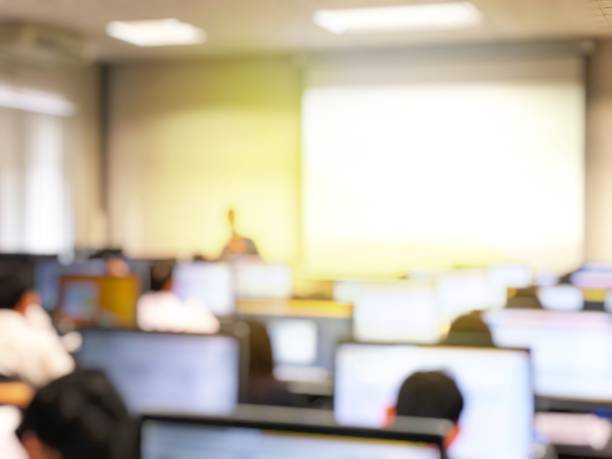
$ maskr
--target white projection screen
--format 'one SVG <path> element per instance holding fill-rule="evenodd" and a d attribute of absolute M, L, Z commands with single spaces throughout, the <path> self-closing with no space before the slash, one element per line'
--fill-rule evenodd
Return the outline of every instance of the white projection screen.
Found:
<path fill-rule="evenodd" d="M 456 265 L 473 265 L 497 262 L 526 262 L 536 269 L 563 271 L 574 268 L 583 258 L 585 95 L 581 57 L 576 55 L 496 56 L 453 60 L 397 59 L 391 64 L 382 58 L 369 63 L 359 59 L 314 63 L 305 71 L 303 101 L 303 174 L 302 178 L 303 234 L 303 258 L 306 272 L 323 278 L 396 276 L 416 268 L 445 268 Z"/>

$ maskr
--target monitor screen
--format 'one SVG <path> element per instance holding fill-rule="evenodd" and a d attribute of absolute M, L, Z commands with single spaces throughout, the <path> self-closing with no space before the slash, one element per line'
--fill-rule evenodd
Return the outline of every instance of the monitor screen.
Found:
<path fill-rule="evenodd" d="M 202 414 L 226 414 L 232 411 L 238 402 L 240 374 L 239 342 L 230 336 L 153 333 L 119 330 L 85 329 L 83 333 L 83 346 L 76 359 L 82 367 L 104 370 L 118 388 L 132 412 L 137 413 L 146 411 L 183 412 Z"/>
<path fill-rule="evenodd" d="M 436 299 L 435 290 L 427 284 L 403 282 L 390 283 L 371 284 L 364 286 L 354 308 L 354 336 L 359 341 L 414 342 L 435 343 L 441 336 L 442 320 Z"/>
<path fill-rule="evenodd" d="M 438 446 L 422 443 L 394 440 L 379 440 L 368 438 L 324 434 L 302 433 L 297 427 L 293 432 L 276 429 L 249 427 L 234 427 L 230 425 L 200 425 L 150 420 L 143 423 L 141 434 L 141 459 L 210 459 L 229 458 L 252 459 L 432 459 L 443 459 Z"/>
<path fill-rule="evenodd" d="M 314 365 L 317 360 L 318 341 L 317 337 L 318 333 L 317 325 L 314 321 L 305 319 L 273 319 L 266 325 L 271 339 L 274 361 L 275 365 Z"/>
<path fill-rule="evenodd" d="M 495 306 L 500 308 L 505 304 L 506 292 L 505 288 L 492 282 L 490 276 L 485 271 L 477 270 L 459 270 L 445 273 L 440 276 L 437 283 L 437 294 L 438 300 L 447 321 L 451 321 L 463 314 L 476 310 L 484 310 Z"/>
<path fill-rule="evenodd" d="M 385 425 L 387 410 L 395 405 L 399 388 L 405 379 L 416 371 L 445 371 L 455 378 L 464 398 L 465 404 L 460 421 L 461 434 L 449 450 L 450 459 L 527 459 L 530 455 L 534 404 L 531 385 L 529 356 L 526 351 L 405 345 L 386 345 L 346 344 L 339 347 L 337 353 L 334 410 L 337 419 L 341 424 L 380 427 Z"/>
<path fill-rule="evenodd" d="M 240 261 L 234 264 L 234 269 L 236 292 L 237 297 L 241 299 L 287 299 L 291 298 L 293 293 L 292 274 L 291 268 L 285 264 L 276 264 L 251 261 Z"/>
<path fill-rule="evenodd" d="M 99 313 L 100 295 L 100 285 L 96 282 L 92 280 L 83 280 L 75 279 L 63 281 L 62 290 L 62 312 L 71 319 L 77 321 L 91 321 L 95 320 Z"/>
<path fill-rule="evenodd" d="M 535 384 L 536 392 L 539 396 L 582 400 L 612 400 L 612 317 L 605 313 L 585 312 L 521 311 L 494 311 L 485 316 L 492 331 L 496 344 L 504 346 L 530 348 L 535 370 Z"/>
<path fill-rule="evenodd" d="M 499 284 L 503 284 L 506 288 L 526 288 L 532 285 L 534 280 L 534 274 L 530 267 L 526 265 L 516 264 L 494 264 L 489 267 L 488 272 L 490 278 L 495 282 Z"/>
<path fill-rule="evenodd" d="M 608 270 L 597 270 L 593 269 L 591 270 L 582 270 L 575 273 L 571 276 L 571 281 L 573 285 L 583 289 L 612 289 L 612 271 Z"/>
<path fill-rule="evenodd" d="M 35 265 L 34 272 L 35 287 L 41 298 L 44 307 L 48 310 L 52 310 L 59 305 L 60 285 L 61 276 L 68 275 L 76 276 L 80 275 L 99 276 L 104 276 L 105 272 L 105 265 L 103 260 L 93 260 L 79 261 L 69 264 L 63 264 L 57 260 L 38 260 Z"/>
<path fill-rule="evenodd" d="M 570 285 L 554 285 L 556 286 L 543 287 L 539 287 L 537 295 L 540 302 L 545 309 L 561 311 L 577 311 L 583 309 L 585 299 L 582 291 L 577 287 Z"/>
<path fill-rule="evenodd" d="M 235 307 L 235 303 L 232 270 L 229 264 L 221 263 L 197 262 L 193 263 L 183 263 L 177 264 L 173 272 L 173 291 L 182 301 L 196 301 L 206 306 L 216 315 L 224 316 L 233 314 Z"/>

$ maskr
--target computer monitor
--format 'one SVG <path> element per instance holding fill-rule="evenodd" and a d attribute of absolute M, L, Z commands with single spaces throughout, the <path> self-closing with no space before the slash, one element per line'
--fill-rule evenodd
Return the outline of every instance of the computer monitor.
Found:
<path fill-rule="evenodd" d="M 227 316 L 233 314 L 235 310 L 235 299 L 231 266 L 227 263 L 191 262 L 184 262 L 176 265 L 173 271 L 173 291 L 182 301 L 197 301 L 210 309 L 216 316 Z"/>
<path fill-rule="evenodd" d="M 61 304 L 61 310 L 64 315 L 77 322 L 96 322 L 99 316 L 100 308 L 101 285 L 94 279 L 84 278 L 65 278 L 62 283 Z"/>
<path fill-rule="evenodd" d="M 449 457 L 456 459 L 526 459 L 530 456 L 534 406 L 531 381 L 529 352 L 525 351 L 488 348 L 468 348 L 418 345 L 386 344 L 379 345 L 347 343 L 338 347 L 336 365 L 334 411 L 337 421 L 343 424 L 381 427 L 385 425 L 387 410 L 395 405 L 400 387 L 407 377 L 418 371 L 445 371 L 455 379 L 465 400 L 465 405 L 460 421 L 461 434 L 449 450 Z"/>
<path fill-rule="evenodd" d="M 500 284 L 507 288 L 526 288 L 532 286 L 534 279 L 534 274 L 532 270 L 529 266 L 520 264 L 493 264 L 488 269 L 488 275 L 495 283 Z"/>
<path fill-rule="evenodd" d="M 282 263 L 267 263 L 256 261 L 238 261 L 233 265 L 234 270 L 236 294 L 237 298 L 242 299 L 290 299 L 293 293 L 292 274 L 290 266 Z"/>
<path fill-rule="evenodd" d="M 60 286 L 60 280 L 62 276 L 104 276 L 106 272 L 104 260 L 93 260 L 77 261 L 66 264 L 56 258 L 54 259 L 44 259 L 36 260 L 34 267 L 34 277 L 35 287 L 41 298 L 43 307 L 50 311 L 54 310 L 59 304 Z"/>
<path fill-rule="evenodd" d="M 447 322 L 452 322 L 456 317 L 475 310 L 485 310 L 495 307 L 502 307 L 505 303 L 505 297 L 506 289 L 492 282 L 487 272 L 483 270 L 471 269 L 446 272 L 439 276 L 436 289 L 437 297 Z"/>
<path fill-rule="evenodd" d="M 537 294 L 539 300 L 543 307 L 548 310 L 559 311 L 578 311 L 583 309 L 585 299 L 582 291 L 578 288 L 572 285 L 554 285 L 556 286 L 542 287 L 539 288 Z"/>
<path fill-rule="evenodd" d="M 340 280 L 334 282 L 332 297 L 334 301 L 341 303 L 355 304 L 357 301 L 364 287 L 367 283 L 365 281 L 353 280 Z"/>
<path fill-rule="evenodd" d="M 239 400 L 241 373 L 240 341 L 235 337 L 223 335 L 180 334 L 112 329 L 92 329 L 82 329 L 83 345 L 77 356 L 77 362 L 82 367 L 103 370 L 115 384 L 133 413 L 160 412 L 225 415 L 232 412 Z"/>
<path fill-rule="evenodd" d="M 79 325 L 85 324 L 90 325 L 94 324 L 132 327 L 136 325 L 136 306 L 139 295 L 139 280 L 135 277 L 80 276 L 61 276 L 60 281 L 60 289 L 59 310 L 63 318 Z"/>
<path fill-rule="evenodd" d="M 294 319 L 290 318 L 279 318 L 268 321 L 267 329 L 270 336 L 272 347 L 275 366 L 308 366 L 316 364 L 318 347 L 318 331 L 316 322 L 312 320 L 298 318 Z"/>
<path fill-rule="evenodd" d="M 146 416 L 141 420 L 140 435 L 140 459 L 209 459 L 230 458 L 253 459 L 259 458 L 272 459 L 359 459 L 444 459 L 443 435 L 449 427 L 447 423 L 428 420 L 404 420 L 396 429 L 378 430 L 339 427 L 326 416 L 312 414 L 308 411 L 300 411 L 297 420 L 295 414 L 282 410 L 265 407 L 253 410 L 249 416 L 236 415 L 230 418 L 213 418 L 191 419 L 171 417 Z"/>
<path fill-rule="evenodd" d="M 608 313 L 590 312 L 563 312 L 532 310 L 509 310 L 489 312 L 485 317 L 491 329 L 495 343 L 501 346 L 522 347 L 531 349 L 535 373 L 535 388 L 538 396 L 553 399 L 564 399 L 590 401 L 612 401 L 612 318 Z"/>
<path fill-rule="evenodd" d="M 612 290 L 612 268 L 606 265 L 592 264 L 587 264 L 578 271 L 571 275 L 571 280 L 572 284 L 579 288 L 586 289 L 608 290 Z"/>
<path fill-rule="evenodd" d="M 353 319 L 355 339 L 359 341 L 410 342 L 434 343 L 438 341 L 441 335 L 442 323 L 441 311 L 438 306 L 435 290 L 428 283 L 396 282 L 372 284 L 365 285 L 354 307 Z"/>

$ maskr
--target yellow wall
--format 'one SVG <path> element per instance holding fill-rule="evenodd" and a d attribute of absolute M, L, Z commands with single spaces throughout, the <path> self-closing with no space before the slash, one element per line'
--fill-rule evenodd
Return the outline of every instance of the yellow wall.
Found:
<path fill-rule="evenodd" d="M 111 157 L 111 231 L 113 243 L 122 245 L 135 254 L 157 255 L 170 254 L 188 255 L 198 251 L 212 257 L 218 254 L 229 234 L 224 213 L 230 205 L 238 209 L 239 230 L 257 241 L 266 259 L 296 263 L 298 256 L 299 212 L 300 86 L 299 71 L 291 59 L 278 57 L 211 61 L 203 63 L 120 64 L 113 70 L 110 137 Z"/>
<path fill-rule="evenodd" d="M 239 208 L 241 230 L 257 240 L 266 258 L 299 262 L 300 218 L 300 70 L 291 57 L 271 58 L 249 58 L 192 62 L 134 63 L 114 66 L 112 83 L 111 120 L 111 222 L 112 241 L 137 254 L 188 254 L 199 251 L 215 256 L 221 248 L 227 233 L 224 217 L 225 208 L 233 204 Z M 591 59 L 590 86 L 587 110 L 586 205 L 586 259 L 612 261 L 612 242 L 608 236 L 612 227 L 612 179 L 612 146 L 609 135 L 612 115 L 612 42 L 606 42 Z"/>
<path fill-rule="evenodd" d="M 591 261 L 612 261 L 612 106 L 612 40 L 601 43 L 597 51 L 590 60 L 589 70 L 588 111 L 587 121 L 586 190 L 586 258 Z"/>

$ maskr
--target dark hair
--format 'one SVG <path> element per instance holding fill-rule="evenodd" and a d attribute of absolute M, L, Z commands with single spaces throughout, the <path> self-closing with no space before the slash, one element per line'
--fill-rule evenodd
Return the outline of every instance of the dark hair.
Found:
<path fill-rule="evenodd" d="M 26 268 L 16 265 L 17 266 L 3 267 L 0 271 L 0 309 L 14 309 L 17 304 L 23 295 L 29 291 L 33 290 L 33 282 L 30 274 Z"/>
<path fill-rule="evenodd" d="M 272 377 L 274 368 L 271 340 L 267 328 L 263 323 L 253 320 L 246 321 L 249 327 L 249 348 L 250 352 L 249 365 L 249 375 L 251 378 L 268 377 Z"/>
<path fill-rule="evenodd" d="M 163 291 L 168 283 L 172 278 L 173 271 L 175 264 L 174 262 L 160 262 L 154 261 L 150 266 L 150 277 L 151 291 L 156 292 Z"/>
<path fill-rule="evenodd" d="M 30 405 L 26 410 L 22 422 L 17 431 L 17 435 L 21 438 L 29 432 L 33 433 L 46 445 L 58 451 L 63 459 L 106 459 L 118 457 L 124 452 L 120 450 L 127 445 L 119 439 L 133 428 L 124 402 L 112 384 L 102 372 L 91 370 L 77 370 L 77 371 L 54 381 L 39 390 Z"/>
<path fill-rule="evenodd" d="M 526 288 L 516 289 L 514 296 L 513 296 L 508 299 L 505 307 L 508 309 L 544 309 L 537 295 L 537 288 L 533 286 Z"/>
<path fill-rule="evenodd" d="M 396 408 L 397 416 L 418 417 L 448 420 L 454 423 L 458 422 L 464 406 L 464 399 L 455 381 L 446 373 L 438 371 L 430 372 L 416 372 L 405 380 L 399 391 Z"/>
<path fill-rule="evenodd" d="M 125 260 L 126 257 L 122 248 L 103 248 L 92 253 L 89 257 L 90 260 L 94 260 L 98 259 L 107 260 L 114 258 L 119 258 Z"/>
<path fill-rule="evenodd" d="M 482 318 L 482 313 L 475 311 L 458 317 L 452 323 L 444 343 L 448 345 L 463 346 L 493 347 L 495 346 L 492 334 L 490 329 L 486 323 Z"/>

